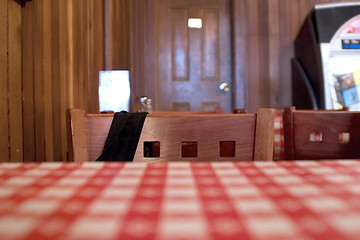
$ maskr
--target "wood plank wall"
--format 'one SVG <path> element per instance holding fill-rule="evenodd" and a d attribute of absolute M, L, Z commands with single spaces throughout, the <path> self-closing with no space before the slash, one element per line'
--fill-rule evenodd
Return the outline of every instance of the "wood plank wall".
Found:
<path fill-rule="evenodd" d="M 9 62 L 7 54 L 8 50 L 8 1 L 0 0 L 0 116 L 4 116 L 0 118 L 0 134 L 2 135 L 0 138 L 0 158 L 3 161 L 7 161 L 9 158 L 9 126 L 8 103 L 8 84 L 7 86 L 8 80 L 8 62 Z"/>
<path fill-rule="evenodd" d="M 28 1 L 0 0 L 0 116 L 0 129 L 1 133 L 0 144 L 0 161 L 11 161 L 15 162 L 24 161 L 30 162 L 37 161 L 67 161 L 65 110 L 70 107 L 82 107 L 88 112 L 98 112 L 98 71 L 104 69 L 104 0 L 36 0 Z"/>
<path fill-rule="evenodd" d="M 1 0 L 0 5 L 0 61 L 0 131 L 0 159 L 8 160 L 10 156 L 16 161 L 22 161 L 23 151 L 23 141 L 22 123 L 23 119 L 22 112 L 22 96 L 21 92 L 22 88 L 21 81 L 21 8 L 17 2 L 13 1 Z"/>
<path fill-rule="evenodd" d="M 131 26 L 130 22 L 132 1 L 135 0 L 104 0 L 105 22 L 105 40 L 105 55 L 107 56 L 105 59 L 105 68 L 114 70 L 129 69 L 130 67 L 130 37 L 129 37 Z M 120 24 L 125 23 L 127 24 Z"/>
<path fill-rule="evenodd" d="M 98 71 L 104 69 L 131 69 L 133 76 L 132 85 L 137 93 L 145 93 L 153 88 L 149 83 L 149 78 L 155 78 L 154 61 L 148 61 L 155 50 L 152 46 L 156 33 L 153 29 L 144 27 L 147 20 L 154 21 L 156 13 L 153 0 L 34 0 L 28 1 L 8 0 L 0 0 L 0 161 L 67 161 L 65 118 L 65 109 L 71 107 L 80 107 L 91 113 L 98 112 Z M 258 107 L 281 107 L 291 104 L 291 91 L 290 60 L 293 55 L 293 42 L 306 15 L 315 3 L 331 2 L 327 0 L 232 0 L 234 23 L 234 59 L 236 66 L 235 75 L 241 83 L 237 88 L 238 94 L 245 93 L 244 98 L 239 98 L 236 104 L 254 113 Z M 143 66 L 143 69 L 134 69 L 134 66 Z"/>

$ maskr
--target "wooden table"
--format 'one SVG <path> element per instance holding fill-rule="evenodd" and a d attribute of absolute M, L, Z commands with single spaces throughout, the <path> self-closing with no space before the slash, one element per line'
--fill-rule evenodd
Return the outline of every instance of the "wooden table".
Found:
<path fill-rule="evenodd" d="M 328 239 L 360 239 L 360 161 L 348 161 L 252 162 L 154 163 L 143 164 L 121 163 L 46 163 L 18 164 L 6 163 L 0 164 L 0 239 L 158 239 L 162 240 L 199 239 L 267 239 Z"/>

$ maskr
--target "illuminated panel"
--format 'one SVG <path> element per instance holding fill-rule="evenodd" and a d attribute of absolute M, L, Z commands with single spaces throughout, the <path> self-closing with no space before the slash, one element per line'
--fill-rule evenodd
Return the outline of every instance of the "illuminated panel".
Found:
<path fill-rule="evenodd" d="M 191 28 L 202 28 L 202 19 L 200 18 L 189 18 L 188 21 L 188 27 Z"/>
<path fill-rule="evenodd" d="M 342 48 L 345 49 L 360 49 L 360 39 L 344 39 L 346 40 L 342 40 Z"/>
<path fill-rule="evenodd" d="M 98 89 L 99 96 L 99 111 L 113 111 L 118 112 L 123 110 L 125 111 L 129 111 L 130 90 L 129 75 L 129 70 L 117 70 L 113 71 L 99 71 L 99 91 Z"/>

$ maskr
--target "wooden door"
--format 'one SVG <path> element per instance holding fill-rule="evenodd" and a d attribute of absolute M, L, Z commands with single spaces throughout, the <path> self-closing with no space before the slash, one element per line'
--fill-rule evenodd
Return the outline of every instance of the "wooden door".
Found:
<path fill-rule="evenodd" d="M 157 27 L 157 64 L 158 70 L 157 79 L 156 110 L 163 110 L 186 111 L 210 111 L 218 108 L 222 108 L 224 112 L 231 112 L 232 108 L 231 59 L 230 10 L 230 4 L 229 0 L 159 0 L 157 11 L 158 16 Z M 192 28 L 188 27 L 188 18 L 200 18 L 202 21 L 202 28 Z M 229 85 L 227 89 L 221 90 L 219 86 Z"/>

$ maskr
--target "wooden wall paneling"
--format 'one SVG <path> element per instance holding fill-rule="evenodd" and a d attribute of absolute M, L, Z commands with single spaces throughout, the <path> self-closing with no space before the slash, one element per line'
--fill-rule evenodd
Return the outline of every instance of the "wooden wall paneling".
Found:
<path fill-rule="evenodd" d="M 105 69 L 108 70 L 112 69 L 112 57 L 114 53 L 113 48 L 113 44 L 112 37 L 114 33 L 113 32 L 113 26 L 116 22 L 112 21 L 114 13 L 113 8 L 113 3 L 115 3 L 111 0 L 104 0 L 104 42 L 105 44 L 104 49 L 105 55 L 104 59 Z"/>
<path fill-rule="evenodd" d="M 0 77 L 0 124 L 0 131 L 2 136 L 0 138 L 0 161 L 10 161 L 9 138 L 9 134 L 8 99 L 8 52 L 8 0 L 0 0 Z"/>
<path fill-rule="evenodd" d="M 34 129 L 35 133 L 35 142 L 36 160 L 41 162 L 45 161 L 45 131 L 44 124 L 45 126 L 44 111 L 44 95 L 43 62 L 43 50 L 44 52 L 43 43 L 43 4 L 42 0 L 34 1 L 34 60 L 34 114 L 35 118 L 34 119 L 35 125 Z"/>
<path fill-rule="evenodd" d="M 114 69 L 114 65 L 115 65 L 114 61 L 116 60 L 114 56 L 118 55 L 118 52 L 116 50 L 117 42 L 114 40 L 117 39 L 121 42 L 121 35 L 119 34 L 121 22 L 118 21 L 120 20 L 115 18 L 119 16 L 120 15 L 115 15 L 121 10 L 116 8 L 116 6 L 118 2 L 113 0 L 104 0 L 105 8 L 104 6 L 105 14 L 105 57 L 105 68 L 106 70 L 110 70 Z M 125 54 L 123 53 L 124 54 L 120 54 L 119 58 L 123 56 Z"/>
<path fill-rule="evenodd" d="M 58 82 L 59 102 L 58 111 L 60 115 L 60 135 L 57 135 L 58 139 L 53 141 L 59 141 L 59 136 L 61 144 L 60 150 L 61 149 L 59 158 L 56 158 L 56 152 L 54 152 L 55 159 L 61 161 L 67 161 L 67 143 L 66 120 L 66 109 L 72 106 L 69 98 L 73 95 L 68 93 L 70 84 L 70 75 L 69 73 L 71 68 L 70 64 L 71 50 L 69 40 L 69 33 L 71 30 L 70 25 L 69 16 L 71 16 L 71 12 L 69 12 L 69 1 L 57 0 L 56 5 L 54 3 L 53 8 L 58 7 L 58 44 L 58 57 L 59 65 L 58 67 L 59 71 Z"/>
<path fill-rule="evenodd" d="M 54 154 L 53 156 L 54 147 L 53 108 L 53 101 L 55 100 L 53 97 L 53 89 L 52 85 L 53 81 L 52 74 L 52 66 L 56 64 L 52 64 L 52 49 L 53 51 L 52 42 L 52 10 L 51 6 L 53 1 L 44 0 L 42 9 L 43 13 L 43 49 L 43 68 L 44 96 L 44 113 L 45 143 L 45 157 L 46 161 L 54 161 Z M 55 117 L 60 117 L 57 113 Z"/>
<path fill-rule="evenodd" d="M 74 44 L 73 37 L 74 39 L 73 18 L 73 0 L 65 0 L 66 7 L 66 13 L 63 13 L 62 15 L 65 21 L 61 22 L 61 27 L 62 33 L 66 33 L 65 34 L 67 38 L 62 40 L 68 45 L 67 47 L 66 56 L 63 58 L 67 60 L 66 67 L 67 72 L 66 76 L 67 92 L 66 90 L 67 95 L 67 99 L 68 107 L 70 108 L 74 108 Z"/>
<path fill-rule="evenodd" d="M 244 0 L 239 1 L 237 0 L 232 0 L 231 3 L 231 16 L 233 36 L 232 43 L 233 54 L 232 58 L 233 90 L 233 105 L 235 109 L 246 109 L 248 105 L 248 101 L 247 100 L 248 96 L 246 78 L 246 57 L 247 41 L 246 6 Z"/>
<path fill-rule="evenodd" d="M 117 7 L 119 15 L 118 17 L 119 21 L 116 21 L 117 25 L 118 25 L 117 28 L 119 28 L 119 34 L 120 36 L 116 39 L 113 41 L 118 42 L 117 49 L 117 53 L 121 55 L 123 57 L 117 58 L 117 56 L 114 57 L 120 60 L 118 60 L 118 62 L 115 66 L 116 69 L 130 69 L 131 55 L 131 50 L 130 46 L 131 44 L 130 40 L 131 28 L 131 17 L 133 13 L 132 10 L 131 6 L 132 6 L 134 0 L 123 0 L 119 2 L 121 4 Z"/>
<path fill-rule="evenodd" d="M 35 130 L 35 123 L 34 100 L 34 2 L 32 1 L 26 3 L 25 7 L 22 8 L 22 64 L 23 73 L 22 75 L 23 89 L 23 124 L 24 162 L 32 162 L 36 161 L 36 156 L 35 149 L 36 151 Z"/>
<path fill-rule="evenodd" d="M 129 32 L 131 41 L 130 42 L 131 55 L 130 62 L 130 72 L 131 102 L 133 103 L 136 97 L 138 97 L 142 95 L 147 96 L 146 87 L 147 85 L 144 79 L 144 60 L 143 56 L 144 52 L 144 25 L 144 0 L 135 0 L 131 2 L 130 9 L 131 14 L 130 23 L 130 30 Z"/>
<path fill-rule="evenodd" d="M 160 13 L 162 11 L 159 6 L 161 5 L 160 2 L 162 0 L 153 0 L 154 8 L 153 12 L 154 14 L 154 19 L 153 17 L 154 25 L 153 23 L 154 29 L 152 30 L 156 33 L 156 38 L 154 38 L 154 44 L 153 44 L 155 52 L 154 51 L 153 59 L 159 58 L 158 57 L 158 52 L 159 54 L 160 50 L 158 47 L 158 42 L 160 38 L 160 33 L 159 29 L 161 18 L 162 18 Z M 160 103 L 159 100 L 159 95 L 161 94 L 159 91 L 159 84 L 161 84 L 161 81 L 159 80 L 161 77 L 159 74 L 159 67 L 157 64 L 157 60 L 155 66 L 154 70 L 155 72 L 153 84 L 154 88 L 152 101 L 154 102 L 153 110 L 159 110 Z"/>
<path fill-rule="evenodd" d="M 84 108 L 88 113 L 90 108 L 91 102 L 91 97 L 89 94 L 89 89 L 91 84 L 93 80 L 91 77 L 90 72 L 91 65 L 90 45 L 91 39 L 90 22 L 90 18 L 89 13 L 90 15 L 90 9 L 89 5 L 91 5 L 91 1 L 85 0 L 83 0 L 83 10 L 82 8 L 83 14 L 83 27 L 82 25 L 84 37 L 82 45 L 83 49 L 83 56 L 82 54 L 83 62 L 83 81 L 82 92 L 81 92 L 83 96 Z"/>
<path fill-rule="evenodd" d="M 79 106 L 85 109 L 85 111 L 88 111 L 88 103 L 87 88 L 89 80 L 88 77 L 88 44 L 89 36 L 87 20 L 88 20 L 87 15 L 88 11 L 87 7 L 89 2 L 88 0 L 79 0 L 81 1 L 76 0 L 77 7 L 75 12 L 75 16 L 76 20 L 79 20 L 78 33 L 82 35 L 78 44 L 79 51 L 79 55 L 77 56 L 80 61 L 79 62 L 78 76 L 79 76 L 77 85 L 78 89 L 77 93 L 79 97 Z M 79 35 L 76 35 L 75 41 L 77 41 Z"/>
<path fill-rule="evenodd" d="M 83 58 L 84 72 L 83 81 L 84 85 L 83 86 L 83 90 L 82 94 L 83 94 L 85 110 L 88 112 L 90 111 L 91 100 L 92 96 L 89 93 L 90 86 L 91 86 L 94 79 L 92 79 L 91 74 L 92 61 L 90 52 L 91 40 L 90 12 L 91 8 L 91 2 L 93 1 L 84 0 L 83 7 L 84 16 L 83 19 L 84 36 L 83 49 Z"/>
<path fill-rule="evenodd" d="M 281 32 L 284 34 L 280 34 L 280 16 L 279 12 L 283 5 L 283 1 L 277 0 L 268 0 L 268 19 L 267 23 L 268 29 L 269 53 L 269 57 L 266 64 L 270 65 L 269 66 L 269 72 L 268 76 L 269 86 L 269 102 L 271 107 L 282 108 L 282 104 L 280 103 L 281 89 L 281 83 L 280 74 L 282 67 L 280 64 L 281 48 L 280 44 L 285 32 Z"/>
<path fill-rule="evenodd" d="M 73 91 L 74 97 L 74 106 L 80 108 L 85 109 L 82 92 L 83 92 L 83 80 L 84 76 L 83 61 L 82 55 L 83 55 L 84 36 L 83 29 L 83 13 L 81 10 L 83 9 L 82 0 L 72 0 L 73 8 L 73 23 L 72 21 L 73 28 L 73 38 L 72 40 L 74 47 L 73 51 L 74 55 L 74 63 L 73 61 L 74 71 Z"/>
<path fill-rule="evenodd" d="M 168 8 L 167 1 L 161 0 L 155 0 L 155 9 L 157 10 L 155 19 L 156 25 L 156 59 L 156 75 L 155 84 L 156 88 L 155 101 L 155 107 L 154 105 L 155 110 L 165 109 L 168 107 L 162 102 L 160 102 L 160 96 L 167 93 L 167 92 L 172 91 L 169 84 L 164 84 L 161 88 L 159 87 L 162 83 L 162 79 L 170 79 L 169 72 L 164 70 L 167 68 L 166 64 L 158 64 L 158 62 L 171 62 L 171 57 L 167 49 L 170 49 L 170 45 L 171 41 L 170 34 L 165 34 L 167 33 L 163 29 L 167 30 L 170 29 L 170 25 L 171 23 L 168 19 L 169 15 L 171 12 Z"/>
<path fill-rule="evenodd" d="M 249 112 L 255 112 L 260 106 L 260 80 L 259 82 L 260 74 L 259 75 L 260 68 L 259 62 L 260 60 L 259 37 L 259 11 L 258 13 L 259 0 L 246 0 L 247 37 L 247 51 L 246 56 L 247 60 L 246 65 L 246 76 L 248 96 L 248 104 L 247 108 Z"/>
<path fill-rule="evenodd" d="M 93 65 L 94 61 L 93 36 L 92 32 L 93 16 L 92 12 L 93 8 L 93 1 L 87 1 L 86 12 L 86 33 L 87 41 L 86 39 L 87 47 L 86 55 L 85 59 L 87 67 L 87 70 L 85 80 L 85 85 L 86 89 L 85 89 L 84 93 L 86 96 L 86 108 L 87 112 L 91 113 L 91 111 L 94 107 L 95 103 L 97 106 L 98 104 L 95 98 L 98 97 L 98 94 L 94 95 L 92 95 L 92 87 L 95 83 L 96 79 L 94 79 L 93 72 L 95 70 Z"/>
<path fill-rule="evenodd" d="M 156 89 L 157 80 L 156 79 L 156 61 L 154 60 L 156 56 L 156 47 L 155 38 L 157 38 L 156 27 L 156 7 L 157 1 L 153 0 L 135 0 L 130 2 L 127 6 L 130 10 L 130 14 L 128 18 L 130 22 L 129 27 L 129 44 L 130 54 L 129 61 L 131 88 L 131 106 L 134 102 L 136 97 L 144 95 L 149 96 L 153 101 L 153 109 L 156 111 L 158 104 Z"/>
<path fill-rule="evenodd" d="M 104 21 L 104 0 L 94 0 L 90 2 L 89 6 L 90 14 L 89 12 L 90 32 L 90 40 L 89 53 L 90 57 L 89 78 L 91 80 L 89 85 L 88 92 L 90 102 L 88 109 L 89 113 L 95 113 L 99 112 L 98 90 L 99 82 L 99 71 L 104 69 Z"/>
<path fill-rule="evenodd" d="M 131 91 L 130 100 L 130 107 L 133 108 L 136 97 L 140 96 L 139 91 L 141 83 L 138 76 L 140 75 L 139 73 L 140 69 L 139 62 L 139 49 L 138 47 L 141 36 L 140 30 L 136 28 L 139 26 L 139 20 L 140 16 L 138 15 L 139 1 L 132 1 L 128 8 L 131 13 L 131 17 L 129 19 L 129 23 L 130 27 L 129 31 L 130 41 L 129 45 L 130 49 L 130 87 Z"/>
<path fill-rule="evenodd" d="M 130 52 L 129 64 L 130 72 L 130 84 L 131 92 L 130 107 L 132 107 L 136 97 L 144 95 L 148 95 L 147 88 L 149 85 L 145 79 L 144 71 L 146 58 L 144 44 L 146 40 L 144 30 L 146 29 L 145 25 L 148 25 L 145 20 L 145 16 L 146 10 L 145 8 L 147 1 L 135 0 L 128 5 L 130 11 L 129 20 L 129 36 L 130 44 L 129 42 Z"/>
<path fill-rule="evenodd" d="M 272 62 L 273 61 L 269 62 L 269 52 L 270 48 L 269 43 L 270 38 L 269 34 L 270 34 L 269 26 L 268 22 L 269 22 L 269 1 L 258 1 L 257 9 L 258 13 L 258 31 L 259 39 L 257 43 L 257 47 L 259 50 L 259 65 L 257 70 L 259 73 L 259 83 L 258 87 L 259 95 L 258 95 L 260 103 L 258 107 L 269 107 L 271 102 L 271 98 L 270 79 L 269 72 Z"/>
<path fill-rule="evenodd" d="M 75 1 L 73 0 L 69 3 L 72 5 L 71 28 L 70 37 L 72 56 L 73 60 L 69 64 L 73 66 L 73 79 L 72 83 L 73 97 L 73 106 L 83 108 L 88 112 L 98 112 L 98 71 L 104 69 L 104 52 L 103 47 L 104 40 L 103 35 L 104 31 L 103 10 L 103 1 L 97 0 L 99 1 Z M 114 56 L 120 56 L 119 53 Z M 114 3 L 118 3 L 118 1 L 114 1 Z M 111 51 L 112 53 L 114 48 L 113 47 Z"/>
<path fill-rule="evenodd" d="M 89 36 L 88 13 L 88 9 L 89 1 L 85 0 L 82 0 L 81 6 L 80 7 L 78 11 L 80 12 L 81 20 L 81 29 L 82 34 L 83 34 L 81 43 L 82 51 L 81 56 L 78 56 L 82 58 L 81 62 L 82 66 L 81 65 L 82 73 L 81 82 L 79 82 L 79 92 L 81 97 L 83 109 L 84 108 L 88 113 L 89 109 L 89 101 L 88 101 L 90 96 L 87 95 L 88 86 L 90 81 L 89 74 Z"/>
<path fill-rule="evenodd" d="M 73 45 L 73 91 L 74 92 L 70 93 L 74 95 L 73 99 L 74 101 L 74 107 L 85 109 L 84 97 L 83 93 L 84 85 L 84 64 L 83 59 L 84 41 L 85 37 L 84 34 L 83 21 L 84 17 L 83 8 L 84 10 L 83 0 L 71 0 L 72 8 L 73 12 L 72 17 L 72 39 L 70 39 Z"/>
<path fill-rule="evenodd" d="M 291 90 L 292 86 L 291 81 L 291 59 L 293 56 L 293 40 L 291 24 L 291 16 L 289 15 L 291 7 L 292 0 L 281 0 L 281 5 L 278 12 L 279 16 L 279 56 L 278 75 L 279 79 L 278 86 L 278 100 L 277 98 L 278 105 L 272 106 L 281 109 L 285 106 L 289 106 L 292 101 L 292 95 Z"/>
<path fill-rule="evenodd" d="M 130 18 L 131 18 L 133 10 L 132 9 L 133 1 L 129 0 L 123 0 L 119 1 L 113 0 L 104 0 L 104 17 L 105 21 L 103 27 L 104 37 L 103 41 L 105 45 L 103 52 L 104 56 L 104 60 L 103 69 L 110 70 L 130 70 L 131 60 L 131 45 L 134 44 L 130 42 L 130 38 L 131 34 L 130 29 L 132 28 L 133 24 Z M 130 71 L 130 83 L 132 93 L 134 90 L 133 84 L 134 84 L 132 71 Z M 138 65 L 135 65 L 139 68 L 142 68 Z M 133 97 L 133 94 L 130 96 Z"/>
<path fill-rule="evenodd" d="M 53 126 L 53 140 L 52 138 L 53 146 L 53 161 L 65 160 L 62 155 L 63 145 L 66 141 L 64 142 L 62 138 L 62 133 L 61 122 L 62 118 L 65 118 L 65 112 L 61 112 L 61 92 L 60 69 L 60 31 L 60 19 L 61 7 L 60 1 L 63 2 L 62 0 L 52 0 L 51 3 L 51 64 L 52 62 L 51 69 L 52 78 L 51 76 L 52 86 L 52 96 Z"/>
<path fill-rule="evenodd" d="M 156 54 L 156 45 L 155 40 L 157 36 L 155 26 L 155 18 L 156 14 L 155 9 L 155 0 L 147 0 L 143 2 L 145 3 L 144 10 L 145 8 L 144 15 L 144 36 L 143 40 L 144 46 L 144 60 L 143 58 L 144 64 L 144 80 L 147 84 L 147 90 L 146 95 L 153 99 L 155 98 L 156 92 L 156 61 L 154 61 Z"/>
<path fill-rule="evenodd" d="M 10 147 L 10 161 L 19 162 L 23 161 L 23 135 L 22 98 L 21 65 L 21 5 L 14 1 L 9 1 L 8 10 L 8 30 L 9 28 L 8 36 L 10 40 L 8 43 L 8 78 L 9 114 Z"/>
<path fill-rule="evenodd" d="M 130 39 L 129 41 L 131 24 L 130 18 L 131 14 L 131 6 L 133 3 L 133 1 L 125 0 L 117 1 L 119 0 L 104 0 L 105 24 L 105 64 L 105 68 L 108 70 L 125 69 L 129 69 L 130 65 Z"/>

